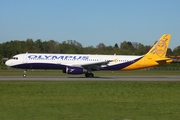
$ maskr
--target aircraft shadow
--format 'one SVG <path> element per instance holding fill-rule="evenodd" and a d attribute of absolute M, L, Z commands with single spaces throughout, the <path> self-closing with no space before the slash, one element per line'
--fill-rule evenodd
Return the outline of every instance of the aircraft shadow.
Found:
<path fill-rule="evenodd" d="M 98 76 L 90 77 L 76 76 L 77 77 L 74 76 L 69 77 L 67 78 L 74 78 L 87 79 L 113 79 L 113 77 L 102 77 Z"/>

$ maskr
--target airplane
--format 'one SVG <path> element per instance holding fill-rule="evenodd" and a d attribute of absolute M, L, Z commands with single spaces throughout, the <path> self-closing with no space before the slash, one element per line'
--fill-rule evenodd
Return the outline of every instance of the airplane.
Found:
<path fill-rule="evenodd" d="M 120 70 L 124 71 L 129 70 L 143 69 L 145 68 L 157 66 L 172 62 L 172 60 L 171 59 L 166 57 L 166 54 L 167 50 L 170 40 L 171 34 L 164 34 L 149 51 L 147 54 L 139 56 L 131 55 L 101 55 L 79 54 L 61 54 L 29 53 L 25 53 L 16 55 L 12 57 L 12 59 L 7 60 L 5 64 L 10 67 L 24 69 L 24 72 L 23 77 L 26 77 L 26 73 L 27 69 L 57 69 L 62 70 L 63 73 L 72 74 L 85 74 L 85 77 L 94 77 L 93 71 L 108 70 L 114 71 L 115 70 Z"/>

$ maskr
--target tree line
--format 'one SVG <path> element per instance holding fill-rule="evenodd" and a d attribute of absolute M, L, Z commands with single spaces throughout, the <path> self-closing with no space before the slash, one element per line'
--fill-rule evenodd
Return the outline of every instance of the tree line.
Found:
<path fill-rule="evenodd" d="M 67 40 L 60 43 L 56 41 L 52 40 L 47 41 L 43 41 L 40 39 L 33 41 L 33 39 L 28 39 L 24 41 L 17 40 L 13 40 L 6 42 L 0 44 L 0 59 L 5 58 L 10 58 L 14 55 L 27 52 L 32 53 L 52 53 L 71 54 L 108 54 L 127 55 L 141 55 L 145 54 L 149 51 L 152 46 L 147 45 L 143 45 L 142 43 L 126 41 L 124 41 L 118 44 L 116 42 L 114 46 L 107 46 L 103 43 L 99 43 L 98 45 L 94 47 L 94 46 L 83 47 L 81 43 L 80 43 L 75 40 Z M 178 46 L 174 49 L 168 48 L 167 55 L 168 56 L 175 56 L 180 55 L 180 46 Z"/>

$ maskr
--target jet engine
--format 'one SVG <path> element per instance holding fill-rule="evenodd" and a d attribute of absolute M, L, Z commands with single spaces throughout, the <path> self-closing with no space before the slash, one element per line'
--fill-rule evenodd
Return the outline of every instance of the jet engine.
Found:
<path fill-rule="evenodd" d="M 72 74 L 82 74 L 86 72 L 87 72 L 87 70 L 81 67 L 75 67 L 67 66 L 66 69 L 63 70 L 63 73 Z"/>

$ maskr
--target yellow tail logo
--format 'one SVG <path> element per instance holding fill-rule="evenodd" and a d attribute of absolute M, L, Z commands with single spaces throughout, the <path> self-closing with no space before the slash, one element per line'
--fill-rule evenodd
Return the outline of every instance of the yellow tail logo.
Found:
<path fill-rule="evenodd" d="M 171 34 L 164 34 L 156 43 L 150 50 L 146 55 L 147 56 L 158 58 L 165 58 L 167 50 L 170 40 Z"/>

